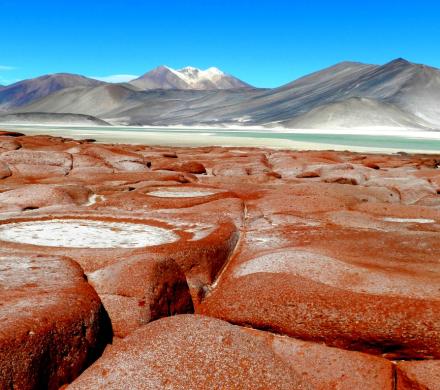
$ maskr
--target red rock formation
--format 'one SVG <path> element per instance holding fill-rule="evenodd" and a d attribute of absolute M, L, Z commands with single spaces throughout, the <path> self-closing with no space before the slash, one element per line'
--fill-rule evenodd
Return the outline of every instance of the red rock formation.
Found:
<path fill-rule="evenodd" d="M 8 165 L 1 161 L 0 162 L 0 179 L 3 179 L 12 175 L 12 174 L 11 170 L 10 170 Z"/>
<path fill-rule="evenodd" d="M 358 353 L 344 351 L 273 335 L 265 332 L 248 330 L 212 318 L 199 316 L 178 316 L 157 321 L 142 328 L 107 350 L 102 359 L 89 369 L 68 388 L 72 389 L 143 388 L 163 388 L 208 389 L 212 388 L 269 389 L 328 389 L 336 387 L 340 389 L 392 389 L 392 371 L 391 364 L 385 360 Z"/>
<path fill-rule="evenodd" d="M 106 165 L 115 169 L 116 170 L 132 172 L 143 172 L 148 170 L 148 162 L 139 154 L 116 147 L 108 147 L 100 145 L 95 145 L 82 150 L 88 156 L 102 160 Z"/>
<path fill-rule="evenodd" d="M 130 376 L 130 388 L 178 386 L 190 387 L 354 389 L 433 388 L 438 369 L 432 358 L 440 358 L 440 240 L 440 156 L 416 155 L 375 155 L 326 151 L 280 151 L 252 148 L 176 148 L 135 145 L 108 145 L 57 137 L 0 133 L 0 246 L 9 258 L 20 252 L 21 260 L 0 274 L 9 288 L 3 288 L 5 321 L 13 321 L 0 344 L 0 387 L 31 388 L 57 387 L 76 378 L 108 337 L 109 328 L 100 324 L 108 314 L 116 343 L 71 387 L 75 388 L 106 387 Z M 195 315 L 152 321 L 161 317 L 194 311 L 241 326 Z M 399 381 L 394 384 L 391 364 L 386 359 L 425 359 L 418 362 L 399 362 L 394 372 Z M 38 338 L 29 338 L 25 331 L 35 322 L 41 329 Z M 19 303 L 28 305 L 24 311 L 14 309 Z M 38 267 L 22 265 L 38 261 Z"/>
<path fill-rule="evenodd" d="M 68 206 L 81 205 L 88 203 L 92 193 L 90 190 L 84 187 L 75 185 L 56 185 L 33 184 L 29 185 L 24 185 L 12 190 L 6 191 L 0 194 L 0 210 L 18 210 L 20 211 L 38 209 L 53 206 L 59 206 L 64 207 Z"/>
<path fill-rule="evenodd" d="M 21 144 L 19 141 L 13 138 L 9 137 L 1 137 L 0 135 L 0 151 L 2 152 L 20 149 L 22 145 Z"/>
<path fill-rule="evenodd" d="M 24 134 L 23 133 L 7 131 L 5 130 L 0 130 L 0 136 L 17 137 L 24 136 Z"/>
<path fill-rule="evenodd" d="M 64 258 L 5 252 L 1 251 L 0 256 L 1 305 L 0 310 L 1 331 L 0 336 L 0 388 L 31 389 L 56 389 L 75 378 L 89 364 L 95 359 L 109 340 L 110 325 L 106 320 L 105 314 L 98 296 L 86 281 L 81 268 L 71 260 Z"/>
<path fill-rule="evenodd" d="M 190 292 L 184 274 L 175 262 L 170 259 L 151 256 L 133 256 L 125 261 L 117 263 L 91 273 L 88 276 L 89 282 L 99 294 L 111 319 L 115 336 L 120 337 L 125 337 L 139 327 L 159 318 L 180 313 L 192 313 L 193 309 Z M 124 315 L 120 316 L 121 311 Z"/>
<path fill-rule="evenodd" d="M 68 174 L 72 166 L 72 157 L 69 153 L 38 151 L 32 151 L 20 149 L 4 152 L 0 154 L 0 160 L 8 164 L 13 173 L 21 176 L 34 178 L 45 177 L 53 175 L 58 176 L 64 176 Z"/>
<path fill-rule="evenodd" d="M 190 173 L 195 174 L 205 174 L 206 170 L 203 164 L 199 162 L 195 161 L 177 161 L 172 158 L 166 159 L 154 159 L 154 163 L 151 166 L 153 170 L 166 170 L 182 172 Z"/>
<path fill-rule="evenodd" d="M 440 361 L 436 360 L 432 360 L 430 361 L 417 361 L 399 362 L 397 366 L 397 377 L 396 390 L 440 390 Z"/>

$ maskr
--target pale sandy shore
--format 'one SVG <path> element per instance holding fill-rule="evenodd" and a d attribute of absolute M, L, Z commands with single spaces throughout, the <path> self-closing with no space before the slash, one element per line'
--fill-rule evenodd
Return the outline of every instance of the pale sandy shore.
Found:
<path fill-rule="evenodd" d="M 377 147 L 315 142 L 307 142 L 278 138 L 265 138 L 263 133 L 293 134 L 297 133 L 306 134 L 325 134 L 338 136 L 345 135 L 392 136 L 419 139 L 431 139 L 436 141 L 440 140 L 440 132 L 411 131 L 376 129 L 372 131 L 358 130 L 360 129 L 335 131 L 323 130 L 294 130 L 280 129 L 272 130 L 264 129 L 234 128 L 233 130 L 250 132 L 249 137 L 228 135 L 226 132 L 220 135 L 214 131 L 224 131 L 224 128 L 174 127 L 150 127 L 144 129 L 137 127 L 123 127 L 127 130 L 121 130 L 122 127 L 96 127 L 40 125 L 22 125 L 0 124 L 0 128 L 23 132 L 28 135 L 43 134 L 75 138 L 94 138 L 97 142 L 110 143 L 145 144 L 156 146 L 214 146 L 263 147 L 277 149 L 316 150 L 334 150 L 341 151 L 348 150 L 356 152 L 375 153 L 382 153 L 389 154 L 398 152 L 440 154 L 440 150 L 411 149 L 386 147 Z M 252 132 L 258 132 L 260 137 L 252 137 Z M 172 130 L 172 133 L 166 133 L 166 130 Z"/>

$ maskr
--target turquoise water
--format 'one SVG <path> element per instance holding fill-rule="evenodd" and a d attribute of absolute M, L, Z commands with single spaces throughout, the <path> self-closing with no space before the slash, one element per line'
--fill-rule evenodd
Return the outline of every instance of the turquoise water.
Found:
<path fill-rule="evenodd" d="M 79 127 L 59 126 L 43 127 L 28 125 L 8 125 L 1 128 L 26 132 L 26 130 L 33 133 L 42 133 L 74 137 L 89 137 L 99 139 L 100 135 L 106 135 L 106 137 L 113 132 L 126 132 L 127 136 L 141 133 L 146 135 L 151 134 L 160 135 L 161 133 L 177 135 L 182 134 L 192 134 L 209 139 L 210 136 L 223 137 L 239 137 L 267 139 L 274 139 L 316 143 L 347 146 L 347 150 L 353 147 L 387 148 L 405 151 L 417 150 L 436 151 L 440 152 L 440 139 L 431 139 L 396 136 L 360 135 L 330 134 L 288 133 L 279 133 L 268 130 L 248 130 L 248 131 L 228 129 L 180 129 L 158 128 L 114 127 Z"/>
<path fill-rule="evenodd" d="M 393 136 L 377 136 L 355 135 L 343 135 L 321 134 L 306 134 L 302 133 L 288 134 L 275 133 L 265 134 L 257 133 L 252 135 L 252 137 L 261 138 L 269 138 L 286 139 L 296 141 L 322 143 L 336 145 L 356 146 L 399 149 L 406 150 L 420 150 L 439 151 L 440 154 L 440 140 L 403 137 Z M 246 137 L 250 136 L 244 132 L 239 133 L 235 133 L 234 136 Z"/>

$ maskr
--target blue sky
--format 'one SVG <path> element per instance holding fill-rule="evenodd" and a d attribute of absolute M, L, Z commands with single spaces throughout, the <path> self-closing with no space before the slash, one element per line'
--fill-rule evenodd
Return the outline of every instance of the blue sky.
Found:
<path fill-rule="evenodd" d="M 0 85 L 48 73 L 67 72 L 100 77 L 120 74 L 139 75 L 161 64 L 179 68 L 189 65 L 204 68 L 215 66 L 261 88 L 278 86 L 306 74 L 344 60 L 350 60 L 371 63 L 384 63 L 394 58 L 403 57 L 411 61 L 440 67 L 440 2 L 436 1 L 307 1 L 232 1 L 228 0 L 184 1 L 165 0 L 145 1 L 128 0 L 122 1 L 36 1 L 0 0 Z"/>

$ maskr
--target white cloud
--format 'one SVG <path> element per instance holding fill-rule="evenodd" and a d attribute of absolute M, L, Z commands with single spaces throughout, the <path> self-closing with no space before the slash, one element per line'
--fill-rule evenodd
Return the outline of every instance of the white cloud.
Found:
<path fill-rule="evenodd" d="M 15 67 L 11 66 L 4 65 L 0 65 L 0 71 L 8 71 L 16 69 Z"/>
<path fill-rule="evenodd" d="M 90 78 L 110 83 L 119 83 L 126 82 L 130 81 L 139 77 L 140 76 L 135 75 L 121 74 L 116 74 L 118 75 L 102 76 L 103 77 L 97 76 L 90 76 Z"/>

